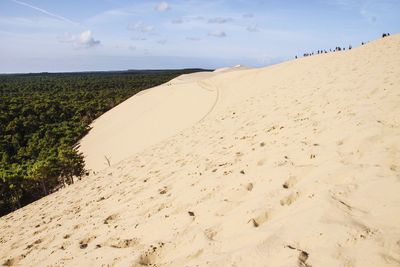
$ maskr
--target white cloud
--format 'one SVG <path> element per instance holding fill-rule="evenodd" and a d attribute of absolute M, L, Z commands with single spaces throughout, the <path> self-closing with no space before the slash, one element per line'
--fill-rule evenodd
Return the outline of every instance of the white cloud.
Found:
<path fill-rule="evenodd" d="M 178 19 L 174 19 L 170 22 L 173 24 L 182 24 L 183 22 L 184 21 L 180 18 L 176 18 Z"/>
<path fill-rule="evenodd" d="M 156 5 L 155 10 L 160 12 L 164 12 L 169 10 L 170 8 L 169 4 L 167 2 L 163 1 Z"/>
<path fill-rule="evenodd" d="M 225 37 L 226 37 L 226 33 L 224 31 L 220 31 L 216 30 L 216 31 L 209 32 L 208 35 L 211 36 L 220 38 Z"/>
<path fill-rule="evenodd" d="M 143 33 L 147 33 L 153 31 L 154 29 L 154 27 L 149 25 L 147 25 L 142 22 L 135 22 L 137 23 L 132 23 L 128 25 L 128 29 L 131 30 L 135 31 L 139 31 Z"/>
<path fill-rule="evenodd" d="M 252 26 L 248 26 L 246 29 L 247 31 L 252 32 L 259 32 L 261 29 L 257 26 L 259 25 L 254 25 Z"/>
<path fill-rule="evenodd" d="M 254 16 L 254 14 L 252 13 L 246 13 L 241 16 L 244 18 L 253 18 Z"/>
<path fill-rule="evenodd" d="M 195 37 L 186 37 L 186 40 L 193 41 L 199 41 L 202 39 Z"/>
<path fill-rule="evenodd" d="M 95 40 L 93 36 L 92 37 L 92 32 L 89 30 L 83 32 L 78 36 L 72 36 L 67 34 L 62 40 L 63 42 L 72 43 L 75 47 L 84 48 L 89 48 L 94 47 L 100 44 L 101 43 L 99 40 Z"/>
<path fill-rule="evenodd" d="M 221 24 L 223 24 L 231 21 L 234 20 L 230 18 L 216 17 L 214 18 L 210 18 L 208 21 L 208 23 Z"/>
<path fill-rule="evenodd" d="M 193 18 L 193 20 L 197 20 L 201 21 L 205 19 L 203 16 L 197 16 Z"/>
<path fill-rule="evenodd" d="M 144 37 L 132 37 L 131 40 L 136 41 L 145 41 L 148 39 Z"/>
<path fill-rule="evenodd" d="M 75 43 L 80 46 L 87 47 L 92 47 L 96 46 L 100 44 L 100 41 L 94 39 L 90 30 L 89 30 L 82 32 L 77 39 Z"/>

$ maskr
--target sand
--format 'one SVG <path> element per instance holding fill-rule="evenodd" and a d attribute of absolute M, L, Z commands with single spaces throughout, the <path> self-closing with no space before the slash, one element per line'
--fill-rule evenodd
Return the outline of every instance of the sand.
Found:
<path fill-rule="evenodd" d="M 98 118 L 92 124 L 90 133 L 81 140 L 79 149 L 84 154 L 87 170 L 98 171 L 118 163 L 122 160 L 183 130 L 203 120 L 212 111 L 219 100 L 219 93 L 216 87 L 206 81 L 219 74 L 249 69 L 240 65 L 232 67 L 220 69 L 213 72 L 204 72 L 182 75 L 160 86 L 142 91 Z"/>
<path fill-rule="evenodd" d="M 309 57 L 283 63 L 267 68 L 187 75 L 133 97 L 96 120 L 89 135 L 82 140 L 81 148 L 95 174 L 0 219 L 0 263 L 23 266 L 248 266 L 400 266 L 400 35 L 372 42 L 354 50 Z M 104 155 L 111 157 L 111 167 L 104 166 Z"/>

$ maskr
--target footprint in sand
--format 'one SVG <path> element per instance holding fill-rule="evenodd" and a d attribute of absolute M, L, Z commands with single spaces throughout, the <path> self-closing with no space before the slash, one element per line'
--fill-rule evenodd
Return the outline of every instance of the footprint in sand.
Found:
<path fill-rule="evenodd" d="M 305 251 L 290 245 L 286 246 L 286 247 L 290 249 L 299 251 L 298 259 L 297 263 L 298 267 L 312 267 L 311 265 L 306 262 L 307 261 L 309 257 L 309 253 Z"/>
<path fill-rule="evenodd" d="M 118 214 L 113 214 L 109 216 L 104 220 L 104 224 L 109 224 L 116 220 L 118 218 Z"/>
<path fill-rule="evenodd" d="M 263 166 L 266 160 L 265 159 L 261 159 L 257 162 L 257 166 Z"/>
<path fill-rule="evenodd" d="M 249 183 L 245 185 L 246 190 L 250 192 L 251 191 L 252 191 L 254 186 L 253 183 Z"/>
<path fill-rule="evenodd" d="M 258 227 L 263 224 L 270 219 L 268 218 L 270 217 L 268 212 L 265 212 L 256 217 L 249 220 L 249 222 L 252 222 L 253 226 L 257 228 Z"/>
<path fill-rule="evenodd" d="M 292 193 L 289 195 L 280 200 L 280 204 L 283 206 L 287 205 L 288 206 L 290 205 L 297 200 L 300 194 L 298 193 L 300 192 L 294 192 L 296 193 Z"/>
<path fill-rule="evenodd" d="M 159 242 L 158 245 L 155 246 L 151 245 L 150 248 L 141 255 L 138 264 L 141 266 L 151 266 L 155 265 L 156 260 L 159 255 L 161 247 L 162 249 L 165 244 L 163 242 Z"/>
<path fill-rule="evenodd" d="M 163 188 L 159 189 L 159 194 L 166 194 L 168 191 L 167 187 L 165 185 Z"/>
<path fill-rule="evenodd" d="M 96 236 L 92 236 L 85 238 L 80 241 L 79 243 L 79 247 L 82 249 L 83 249 L 87 248 L 89 243 L 93 240 L 96 239 Z"/>
<path fill-rule="evenodd" d="M 18 264 L 22 259 L 26 257 L 25 255 L 21 255 L 13 258 L 8 259 L 4 262 L 3 263 L 2 265 L 5 266 L 14 266 Z"/>
<path fill-rule="evenodd" d="M 311 267 L 311 265 L 306 262 L 308 260 L 309 256 L 309 254 L 307 252 L 303 251 L 301 251 L 298 257 L 298 266 L 301 267 Z"/>
<path fill-rule="evenodd" d="M 40 244 L 41 242 L 42 244 L 42 239 L 38 239 L 31 244 L 26 247 L 26 249 L 29 249 L 36 245 Z"/>
<path fill-rule="evenodd" d="M 69 241 L 64 241 L 63 243 L 62 241 L 61 247 L 60 245 L 59 249 L 63 250 L 67 250 L 65 249 L 72 245 L 73 244 Z"/>
<path fill-rule="evenodd" d="M 297 180 L 296 177 L 292 176 L 282 185 L 284 187 L 282 188 L 288 189 L 292 187 L 296 184 Z"/>
<path fill-rule="evenodd" d="M 214 241 L 214 237 L 218 234 L 218 231 L 216 229 L 212 228 L 207 228 L 204 232 L 204 234 L 208 240 L 213 241 Z"/>
<path fill-rule="evenodd" d="M 128 239 L 112 238 L 108 240 L 103 244 L 102 245 L 109 246 L 115 248 L 126 248 L 133 247 L 139 244 L 139 239 L 135 238 Z M 99 246 L 101 247 L 101 245 Z"/>

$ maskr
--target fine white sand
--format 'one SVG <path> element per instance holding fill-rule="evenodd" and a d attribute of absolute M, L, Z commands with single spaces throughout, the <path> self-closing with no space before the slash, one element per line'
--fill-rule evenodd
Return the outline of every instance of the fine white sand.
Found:
<path fill-rule="evenodd" d="M 136 95 L 96 120 L 90 133 L 81 141 L 81 150 L 85 153 L 89 168 L 97 172 L 89 177 L 0 219 L 0 263 L 24 266 L 138 266 L 142 265 L 163 266 L 390 266 L 400 266 L 400 35 L 372 42 L 354 50 L 308 57 L 261 69 L 227 71 L 186 75 L 160 86 Z M 111 167 L 107 167 L 104 156 L 110 157 Z"/>

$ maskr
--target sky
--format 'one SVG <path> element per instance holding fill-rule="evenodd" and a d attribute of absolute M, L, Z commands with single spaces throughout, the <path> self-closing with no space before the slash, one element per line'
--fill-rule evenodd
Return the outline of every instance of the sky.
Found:
<path fill-rule="evenodd" d="M 284 61 L 307 52 L 343 46 L 357 46 L 361 43 L 379 38 L 383 32 L 396 33 L 400 31 L 400 0 L 202 0 L 168 0 L 162 1 L 138 0 L 0 0 L 0 73 L 54 72 L 120 70 L 131 69 L 216 68 L 240 64 L 255 67 L 264 66 Z"/>

